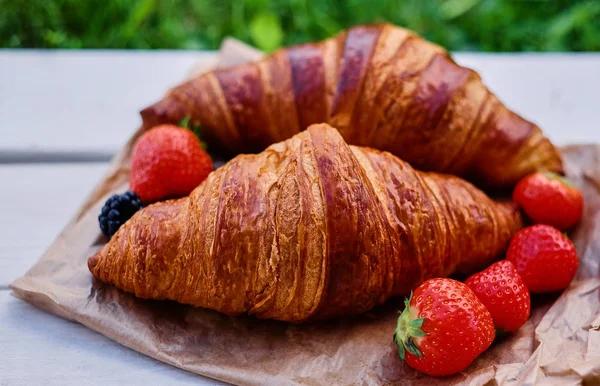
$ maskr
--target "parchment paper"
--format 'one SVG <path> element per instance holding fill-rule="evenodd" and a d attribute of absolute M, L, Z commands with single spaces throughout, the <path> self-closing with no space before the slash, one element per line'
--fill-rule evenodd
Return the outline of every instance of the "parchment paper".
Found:
<path fill-rule="evenodd" d="M 228 317 L 209 310 L 196 309 L 171 302 L 141 300 L 98 281 L 88 271 L 86 260 L 107 241 L 101 234 L 96 217 L 108 195 L 127 190 L 131 147 L 140 132 L 139 129 L 112 162 L 107 173 L 75 216 L 44 255 L 26 274 L 11 285 L 14 295 L 47 311 L 83 324 L 130 348 L 180 368 L 236 384 L 286 385 L 291 384 L 326 385 L 341 384 L 468 385 L 561 385 L 600 385 L 600 145 L 568 146 L 563 149 L 567 174 L 584 193 L 586 205 L 583 220 L 572 234 L 581 260 L 578 275 L 568 290 L 561 295 L 534 296 L 531 320 L 515 333 L 497 342 L 462 374 L 440 379 L 426 376 L 406 367 L 398 360 L 392 336 L 401 299 L 394 299 L 365 315 L 320 324 L 294 325 L 245 317 Z M 227 40 L 222 47 L 219 66 L 238 64 L 260 56 L 259 52 L 232 40 Z M 190 75 L 206 70 L 198 67 Z"/>

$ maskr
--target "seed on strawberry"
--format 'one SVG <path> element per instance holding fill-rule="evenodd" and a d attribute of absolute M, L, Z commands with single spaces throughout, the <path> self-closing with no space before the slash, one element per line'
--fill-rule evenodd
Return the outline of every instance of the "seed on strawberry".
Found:
<path fill-rule="evenodd" d="M 538 224 L 521 230 L 512 239 L 508 249 L 506 259 L 512 262 L 530 292 L 535 293 L 555 292 L 566 288 L 574 278 L 578 267 L 578 258 L 576 250 L 572 242 L 562 233 L 557 229 L 547 225 Z"/>
<path fill-rule="evenodd" d="M 578 223 L 583 213 L 583 194 L 565 178 L 553 173 L 547 173 L 537 173 L 527 176 L 518 183 L 513 193 L 513 199 L 535 223 L 547 224 L 555 227 L 561 230 L 569 229 Z"/>
<path fill-rule="evenodd" d="M 490 346 L 495 336 L 493 321 L 489 312 L 468 286 L 455 280 L 444 278 L 427 280 L 417 288 L 412 296 L 405 301 L 405 308 L 398 320 L 393 340 L 397 343 L 399 357 L 410 366 L 424 373 L 435 376 L 443 376 L 460 372 L 470 365 L 473 360 Z"/>
<path fill-rule="evenodd" d="M 486 269 L 469 277 L 465 282 L 487 308 L 491 315 L 496 328 L 509 332 L 514 331 L 521 327 L 528 320 L 530 313 L 530 297 L 529 292 L 522 279 L 519 275 L 513 264 L 507 260 L 502 260 L 493 264 Z"/>

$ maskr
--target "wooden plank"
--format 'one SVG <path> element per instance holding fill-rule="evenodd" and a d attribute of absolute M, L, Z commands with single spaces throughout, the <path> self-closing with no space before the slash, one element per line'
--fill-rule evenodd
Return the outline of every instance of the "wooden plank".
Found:
<path fill-rule="evenodd" d="M 145 356 L 118 344 L 82 325 L 70 322 L 44 312 L 11 296 L 6 289 L 0 292 L 0 345 L 3 354 L 0 363 L 0 385 L 73 385 L 104 384 L 109 385 L 120 384 L 145 386 L 149 384 L 158 385 L 174 384 L 193 385 L 224 385 L 224 383 L 181 370 Z"/>
<path fill-rule="evenodd" d="M 171 87 L 179 83 L 198 61 L 209 64 L 215 60 L 215 52 L 156 51 L 23 51 L 5 50 L 0 52 L 0 114 L 3 118 L 0 140 L 0 156 L 7 152 L 25 152 L 26 156 L 71 152 L 84 155 L 88 153 L 95 159 L 105 159 L 118 150 L 140 123 L 139 110 L 157 100 Z M 596 123 L 597 91 L 600 87 L 600 54 L 493 54 L 455 53 L 457 62 L 479 71 L 486 83 L 509 106 L 524 116 L 538 123 L 552 140 L 559 144 L 600 141 Z"/>
<path fill-rule="evenodd" d="M 596 90 L 600 88 L 600 54 L 593 53 L 565 54 L 484 54 L 460 53 L 455 55 L 458 63 L 478 71 L 486 85 L 511 109 L 539 125 L 550 139 L 557 145 L 592 143 L 600 143 L 600 133 L 597 122 L 598 95 Z"/>
<path fill-rule="evenodd" d="M 2 216 L 0 223 L 0 288 L 6 288 L 9 283 L 26 272 L 54 240 L 107 169 L 107 163 L 88 163 L 86 164 L 46 164 L 0 165 L 0 179 L 2 187 L 0 191 L 0 212 Z"/>
<path fill-rule="evenodd" d="M 188 71 L 199 61 L 210 65 L 216 58 L 214 52 L 158 51 L 81 51 L 5 50 L 0 52 L 0 115 L 3 119 L 0 140 L 0 151 L 21 151 L 29 154 L 38 152 L 57 153 L 66 151 L 73 152 L 111 155 L 116 152 L 139 126 L 141 119 L 138 112 L 161 97 L 168 89 L 182 80 Z"/>
<path fill-rule="evenodd" d="M 5 182 L 0 192 L 0 211 L 4 219 L 0 224 L 0 285 L 5 289 L 0 289 L 0 343 L 6 358 L 0 361 L 0 384 L 38 384 L 61 385 L 100 384 L 123 384 L 144 385 L 150 381 L 154 384 L 221 384 L 214 381 L 180 370 L 147 357 L 124 347 L 78 324 L 69 322 L 39 310 L 32 306 L 9 295 L 8 284 L 18 276 L 22 275 L 40 256 L 59 233 L 106 170 L 107 163 L 89 163 L 85 164 L 50 164 L 0 165 L 0 180 Z"/>

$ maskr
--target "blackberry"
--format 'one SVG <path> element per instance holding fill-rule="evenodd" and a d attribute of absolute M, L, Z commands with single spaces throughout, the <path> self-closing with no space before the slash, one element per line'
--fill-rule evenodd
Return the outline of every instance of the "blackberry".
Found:
<path fill-rule="evenodd" d="M 141 209 L 143 206 L 138 196 L 133 191 L 128 191 L 121 195 L 116 194 L 108 199 L 102 209 L 101 213 L 98 218 L 101 230 L 104 234 L 110 238 L 114 235 L 121 225 L 125 223 L 128 219 L 132 217 L 134 213 Z"/>

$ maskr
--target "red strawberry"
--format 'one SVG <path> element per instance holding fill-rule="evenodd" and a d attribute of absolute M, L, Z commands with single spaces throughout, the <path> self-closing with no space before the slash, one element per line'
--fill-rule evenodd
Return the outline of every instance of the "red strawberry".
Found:
<path fill-rule="evenodd" d="M 577 224 L 581 217 L 583 212 L 583 197 L 581 192 L 566 179 L 554 173 L 535 173 L 524 178 L 517 185 L 513 193 L 513 200 L 522 207 L 525 212 L 535 223 L 539 223 L 551 225 L 561 230 L 566 230 Z"/>
<path fill-rule="evenodd" d="M 133 152 L 132 158 L 130 180 L 131 190 L 135 192 L 145 204 L 167 198 L 187 195 L 206 178 L 213 168 L 212 159 L 202 148 L 200 141 L 190 130 L 172 125 L 160 125 L 143 134 L 136 143 Z"/>
<path fill-rule="evenodd" d="M 566 288 L 575 276 L 578 266 L 578 260 L 577 253 L 573 244 L 567 237 L 558 230 L 548 225 L 539 224 L 522 229 L 512 239 L 507 252 L 507 259 L 513 263 L 531 293 L 555 292 Z"/>
<path fill-rule="evenodd" d="M 405 308 L 398 320 L 394 336 L 394 340 L 398 346 L 398 356 L 410 366 L 424 373 L 435 376 L 443 376 L 453 374 L 463 370 L 479 355 L 489 347 L 495 336 L 493 321 L 489 312 L 468 286 L 455 280 L 445 278 L 429 279 L 419 286 L 411 297 L 405 301 Z"/>
<path fill-rule="evenodd" d="M 486 269 L 469 277 L 465 282 L 487 308 L 493 319 L 496 328 L 501 329 L 508 332 L 516 330 L 522 326 L 527 320 L 530 314 L 530 296 L 528 290 L 513 264 L 507 260 L 503 260 L 495 263 Z"/>

